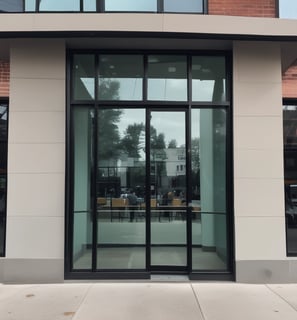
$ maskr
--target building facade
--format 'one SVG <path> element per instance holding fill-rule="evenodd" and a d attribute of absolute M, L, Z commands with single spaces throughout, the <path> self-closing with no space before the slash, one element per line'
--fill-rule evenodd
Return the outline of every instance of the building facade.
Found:
<path fill-rule="evenodd" d="M 107 0 L 93 1 L 1 0 L 0 5 L 0 192 L 0 282 L 58 282 L 75 279 L 147 279 L 156 274 L 184 274 L 191 279 L 232 280 L 243 282 L 297 282 L 297 158 L 296 154 L 297 116 L 296 60 L 297 56 L 297 7 L 284 0 L 221 0 L 189 0 L 185 1 L 159 0 Z"/>

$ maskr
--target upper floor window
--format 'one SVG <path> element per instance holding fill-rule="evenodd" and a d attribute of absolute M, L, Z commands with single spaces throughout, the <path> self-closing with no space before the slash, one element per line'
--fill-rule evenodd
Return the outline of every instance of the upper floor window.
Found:
<path fill-rule="evenodd" d="M 155 12 L 196 13 L 204 13 L 206 5 L 205 4 L 207 0 L 130 0 L 53 0 L 0 0 L 0 12 Z"/>
<path fill-rule="evenodd" d="M 297 1 L 287 0 L 279 0 L 279 16 L 280 18 L 295 19 L 297 18 Z"/>
<path fill-rule="evenodd" d="M 4 256 L 5 250 L 5 240 L 6 218 L 6 202 L 7 180 L 7 131 L 8 109 L 8 103 L 0 101 L 0 256 Z"/>

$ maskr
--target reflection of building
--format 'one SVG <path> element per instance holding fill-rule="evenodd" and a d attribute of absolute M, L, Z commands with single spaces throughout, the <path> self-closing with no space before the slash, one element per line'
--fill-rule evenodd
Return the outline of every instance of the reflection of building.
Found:
<path fill-rule="evenodd" d="M 8 162 L 8 189 L 6 184 L 7 168 L 0 167 L 1 189 L 9 192 L 7 210 L 0 229 L 0 247 L 6 249 L 0 262 L 0 282 L 62 281 L 66 278 L 127 277 L 149 277 L 152 272 L 183 272 L 194 278 L 234 279 L 245 282 L 295 282 L 297 236 L 295 204 L 296 200 L 296 114 L 285 108 L 285 140 L 283 135 L 282 98 L 287 98 L 285 105 L 297 105 L 296 81 L 297 35 L 297 20 L 278 19 L 277 1 L 264 0 L 252 1 L 238 0 L 156 1 L 27 1 L 0 1 L 0 26 L 0 104 L 9 102 L 9 155 L 1 146 L 0 163 Z M 161 133 L 165 122 L 171 126 L 169 141 L 179 138 L 176 128 L 180 127 L 185 134 L 183 143 L 187 148 L 165 148 Z M 122 137 L 129 124 L 131 129 L 126 142 L 139 150 L 139 127 L 142 131 L 141 158 L 123 155 Z M 137 192 L 137 205 L 130 206 L 121 196 L 127 188 Z M 164 208 L 169 192 L 183 191 L 185 200 L 172 193 L 172 208 Z M 153 154 L 153 149 L 165 152 L 159 158 Z M 136 217 L 132 224 L 127 218 L 132 213 Z M 285 12 L 279 0 L 280 13 Z M 0 136 L 4 132 L 1 121 Z M 176 254 L 179 259 L 169 259 Z M 23 14 L 14 11 L 28 11 Z"/>
<path fill-rule="evenodd" d="M 169 148 L 165 149 L 166 155 L 166 165 L 167 175 L 171 177 L 177 177 L 175 176 L 185 175 L 185 169 L 186 161 L 185 150 L 184 146 L 179 148 Z"/>

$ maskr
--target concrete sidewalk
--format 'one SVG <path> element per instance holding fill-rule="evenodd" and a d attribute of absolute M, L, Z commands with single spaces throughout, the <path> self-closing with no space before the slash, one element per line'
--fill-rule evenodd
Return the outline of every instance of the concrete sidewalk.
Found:
<path fill-rule="evenodd" d="M 37 285 L 0 285 L 0 320 L 65 320 L 69 319 L 78 320 L 112 320 L 116 319 L 127 320 L 197 320 L 203 319 L 214 320 L 224 319 L 229 320 L 297 320 L 297 284 L 263 285 L 254 285 L 220 282 L 212 283 L 190 282 L 111 282 L 89 283 L 76 283 Z"/>

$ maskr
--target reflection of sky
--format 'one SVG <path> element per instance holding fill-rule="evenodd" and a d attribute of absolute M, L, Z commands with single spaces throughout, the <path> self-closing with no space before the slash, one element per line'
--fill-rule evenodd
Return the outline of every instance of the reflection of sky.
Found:
<path fill-rule="evenodd" d="M 295 0 L 280 0 L 279 3 L 279 12 L 280 18 L 284 18 L 295 19 L 297 18 L 297 1 Z"/>
<path fill-rule="evenodd" d="M 105 0 L 105 10 L 108 11 L 157 11 L 157 0 L 136 0 L 138 1 L 132 0 Z"/>
<path fill-rule="evenodd" d="M 145 126 L 145 110 L 143 109 L 136 109 L 131 108 L 133 109 L 123 109 L 122 112 L 120 122 L 118 123 L 118 127 L 120 135 L 121 138 L 125 137 L 124 136 L 125 131 L 129 125 L 133 125 L 134 123 L 138 124 L 143 123 Z"/>
<path fill-rule="evenodd" d="M 157 101 L 157 100 L 164 101 L 187 101 L 187 80 L 181 79 L 148 79 L 148 100 Z M 143 80 L 140 78 L 114 78 L 111 80 L 118 82 L 120 86 L 118 92 L 119 100 L 136 101 L 142 100 L 143 91 L 142 93 Z M 202 81 L 198 79 L 193 79 L 192 86 L 193 101 L 212 101 L 213 97 L 214 84 L 214 80 Z M 94 78 L 81 78 L 82 83 L 92 98 L 94 99 Z"/>
<path fill-rule="evenodd" d="M 185 144 L 185 114 L 182 112 L 175 112 L 172 111 L 168 112 L 152 112 L 151 125 L 157 130 L 157 134 L 163 133 L 165 137 L 166 147 L 168 144 L 173 138 L 177 141 L 177 145 L 180 146 Z M 145 109 L 124 109 L 120 121 L 118 125 L 119 132 L 122 139 L 128 126 L 135 123 L 139 124 L 142 123 L 145 125 Z M 199 136 L 199 127 L 197 131 L 197 136 Z M 199 115 L 194 118 L 199 120 Z M 143 146 L 144 148 L 145 141 L 143 141 Z"/>
<path fill-rule="evenodd" d="M 143 82 L 142 78 L 112 78 L 112 81 L 118 82 L 119 84 L 119 90 L 118 94 L 120 98 L 118 99 L 121 100 L 129 100 L 133 101 L 142 100 L 142 88 Z M 99 79 L 99 84 L 100 86 L 100 81 L 101 79 L 106 81 L 108 79 L 104 78 Z"/>
<path fill-rule="evenodd" d="M 7 111 L 6 113 L 7 107 L 1 106 L 0 104 L 0 119 L 5 120 L 7 120 Z"/>
<path fill-rule="evenodd" d="M 64 1 L 58 0 L 41 0 L 40 5 L 40 11 L 44 11 L 42 10 L 48 11 L 52 10 L 53 11 L 61 11 L 63 10 L 68 11 L 66 10 L 73 11 L 79 11 L 80 9 L 80 0 L 62 0 Z"/>
<path fill-rule="evenodd" d="M 192 109 L 191 116 L 191 123 L 192 121 L 191 129 L 191 133 L 192 139 L 201 137 L 200 136 L 200 110 L 198 109 Z"/>
<path fill-rule="evenodd" d="M 179 101 L 187 101 L 187 79 L 148 79 L 148 100 L 156 100 Z"/>
<path fill-rule="evenodd" d="M 174 139 L 177 141 L 177 146 L 179 147 L 185 144 L 185 116 L 184 112 L 175 112 L 171 111 L 169 112 L 152 112 L 151 125 L 157 130 L 157 134 L 164 133 L 166 145 L 167 146 L 170 141 Z"/>

